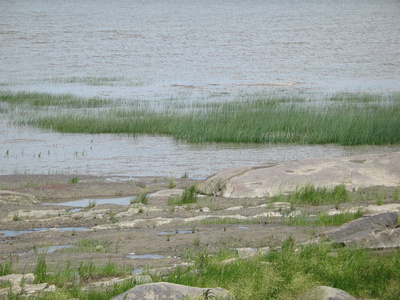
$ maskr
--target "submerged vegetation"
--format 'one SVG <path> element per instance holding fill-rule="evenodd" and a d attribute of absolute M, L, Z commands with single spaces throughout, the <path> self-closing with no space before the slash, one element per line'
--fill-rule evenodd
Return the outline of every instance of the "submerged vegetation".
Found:
<path fill-rule="evenodd" d="M 357 94 L 339 94 L 320 100 L 314 100 L 298 97 L 286 97 L 263 94 L 242 95 L 228 101 L 220 102 L 216 100 L 201 101 L 172 99 L 161 101 L 88 99 L 67 95 L 55 95 L 35 93 L 18 93 L 0 92 L 1 111 L 8 114 L 16 123 L 41 127 L 61 132 L 84 133 L 166 134 L 190 142 L 277 143 L 324 144 L 358 145 L 362 144 L 377 145 L 396 144 L 400 143 L 400 94 L 389 95 Z"/>

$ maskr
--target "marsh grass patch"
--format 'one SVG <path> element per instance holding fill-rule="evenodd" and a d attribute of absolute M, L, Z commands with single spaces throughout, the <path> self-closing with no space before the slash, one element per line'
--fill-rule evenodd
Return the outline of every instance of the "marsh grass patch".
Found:
<path fill-rule="evenodd" d="M 367 94 L 339 94 L 316 101 L 298 97 L 284 97 L 271 94 L 247 94 L 234 97 L 228 101 L 183 101 L 179 99 L 172 99 L 161 102 L 130 99 L 116 99 L 112 100 L 79 98 L 71 95 L 57 95 L 34 93 L 18 93 L 0 92 L 0 102 L 7 105 L 2 105 L 2 111 L 9 114 L 13 121 L 19 124 L 36 126 L 61 132 L 78 133 L 106 133 L 155 134 L 170 135 L 178 139 L 194 143 L 212 142 L 235 143 L 292 143 L 299 144 L 384 145 L 400 143 L 400 117 L 400 94 L 383 95 Z"/>

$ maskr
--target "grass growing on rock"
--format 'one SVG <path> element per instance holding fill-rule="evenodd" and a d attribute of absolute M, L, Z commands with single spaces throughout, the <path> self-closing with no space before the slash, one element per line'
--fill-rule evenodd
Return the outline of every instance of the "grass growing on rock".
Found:
<path fill-rule="evenodd" d="M 354 213 L 350 212 L 345 212 L 331 216 L 325 213 L 320 213 L 316 215 L 316 216 L 312 218 L 308 215 L 300 215 L 289 218 L 286 222 L 287 225 L 292 226 L 339 226 L 359 218 L 363 216 L 366 213 L 360 210 Z"/>
<path fill-rule="evenodd" d="M 181 205 L 188 204 L 197 203 L 198 200 L 197 195 L 197 188 L 196 184 L 194 184 L 189 187 L 186 187 L 183 192 L 181 196 L 176 197 L 172 197 L 168 199 L 168 205 Z"/>
<path fill-rule="evenodd" d="M 68 95 L 55 95 L 31 93 L 13 93 L 0 92 L 1 111 L 7 113 L 16 123 L 36 126 L 61 132 L 80 133 L 117 133 L 140 134 L 163 134 L 194 143 L 211 142 L 238 143 L 282 143 L 358 145 L 362 144 L 377 145 L 400 144 L 400 94 L 386 95 L 362 94 L 338 94 L 332 97 L 319 100 L 310 100 L 298 97 L 286 97 L 264 94 L 253 94 L 243 95 L 224 102 L 167 100 L 163 102 L 157 102 L 137 100 L 108 100 L 79 98 Z"/>
<path fill-rule="evenodd" d="M 316 188 L 314 184 L 307 184 L 306 186 L 299 188 L 294 192 L 288 195 L 282 195 L 273 197 L 270 199 L 274 202 L 285 201 L 295 204 L 322 205 L 325 204 L 337 204 L 349 202 L 350 196 L 346 189 L 345 184 L 341 184 L 331 189 L 325 187 L 321 188 Z"/>

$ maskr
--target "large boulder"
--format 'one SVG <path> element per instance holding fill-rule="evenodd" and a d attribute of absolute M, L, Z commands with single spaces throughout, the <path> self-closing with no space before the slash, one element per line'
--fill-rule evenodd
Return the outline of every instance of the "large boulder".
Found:
<path fill-rule="evenodd" d="M 199 187 L 200 193 L 237 198 L 252 198 L 278 195 L 284 193 L 288 193 L 311 183 L 318 187 L 324 187 L 331 188 L 344 183 L 348 189 L 358 189 L 362 187 L 379 186 L 400 186 L 400 152 L 386 154 L 377 154 L 335 158 L 316 158 L 272 164 L 231 168 L 222 171 L 206 179 Z"/>
<path fill-rule="evenodd" d="M 168 300 L 189 299 L 194 299 L 199 298 L 203 296 L 215 297 L 218 299 L 231 299 L 228 291 L 224 289 L 220 288 L 214 288 L 210 289 L 193 287 L 163 282 L 154 283 L 137 286 L 131 289 L 124 293 L 112 298 L 114 300 L 139 300 L 137 299 L 146 300 Z"/>
<path fill-rule="evenodd" d="M 317 287 L 312 289 L 298 298 L 298 300 L 356 300 L 356 298 L 352 296 L 348 293 L 342 290 L 326 286 L 319 286 Z"/>

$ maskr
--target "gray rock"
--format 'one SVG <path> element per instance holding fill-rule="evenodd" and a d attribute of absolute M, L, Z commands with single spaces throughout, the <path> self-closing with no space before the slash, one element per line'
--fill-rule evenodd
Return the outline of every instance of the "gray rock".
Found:
<path fill-rule="evenodd" d="M 239 258 L 243 258 L 250 257 L 256 255 L 256 253 L 257 249 L 249 248 L 237 248 L 236 250 L 238 254 Z"/>
<path fill-rule="evenodd" d="M 0 204 L 4 203 L 4 204 L 8 203 L 25 204 L 32 204 L 39 203 L 39 201 L 32 195 L 20 193 L 12 191 L 4 190 L 0 190 Z"/>
<path fill-rule="evenodd" d="M 215 288 L 211 289 L 203 288 L 192 287 L 181 285 L 169 283 L 160 282 L 158 283 L 154 283 L 137 286 L 118 296 L 111 299 L 118 300 L 134 300 L 138 299 L 145 300 L 170 300 L 187 299 L 188 296 L 189 299 L 198 298 L 205 295 L 220 297 L 217 299 L 231 299 L 227 290 L 220 288 Z"/>
<path fill-rule="evenodd" d="M 114 278 L 110 280 L 92 283 L 87 285 L 82 289 L 87 290 L 89 290 L 102 287 L 108 287 L 112 286 L 116 284 L 122 284 L 128 281 L 135 281 L 136 284 L 145 284 L 152 283 L 152 278 L 148 275 L 133 275 L 128 277 L 122 278 Z"/>
<path fill-rule="evenodd" d="M 62 216 L 66 214 L 66 210 L 64 209 L 54 210 L 48 209 L 50 210 L 36 210 L 26 211 L 22 210 L 14 211 L 9 213 L 7 219 L 12 220 L 15 215 L 16 215 L 21 218 L 28 218 L 33 219 L 31 218 L 39 219 L 43 218 L 46 219 L 51 217 L 55 217 Z"/>
<path fill-rule="evenodd" d="M 11 289 L 10 290 L 12 294 L 17 295 L 21 294 L 23 291 L 23 290 L 19 285 L 15 284 L 11 287 Z"/>
<path fill-rule="evenodd" d="M 55 285 L 51 285 L 49 286 L 42 291 L 45 293 L 52 293 L 56 291 L 56 287 Z"/>
<path fill-rule="evenodd" d="M 24 293 L 29 294 L 34 294 L 42 291 L 46 289 L 47 287 L 47 283 L 43 283 L 41 284 L 25 284 L 23 287 L 23 289 Z"/>
<path fill-rule="evenodd" d="M 298 300 L 356 300 L 356 298 L 352 296 L 348 293 L 342 290 L 325 286 L 320 286 L 315 288 L 314 288 L 309 291 L 298 298 Z"/>
<path fill-rule="evenodd" d="M 28 274 L 13 274 L 2 276 L 0 278 L 0 283 L 4 283 L 9 282 L 13 285 L 21 285 L 21 283 L 22 281 L 27 284 L 31 284 L 34 282 L 35 278 L 34 274 L 30 273 L 26 273 Z"/>
<path fill-rule="evenodd" d="M 182 189 L 170 189 L 166 190 L 161 190 L 151 194 L 150 196 L 149 194 L 149 199 L 156 198 L 167 198 L 171 197 L 178 196 L 178 197 L 182 195 L 184 190 Z"/>
<path fill-rule="evenodd" d="M 366 237 L 371 233 L 376 230 L 384 231 L 388 229 L 394 229 L 397 223 L 398 217 L 398 211 L 387 211 L 385 212 L 380 212 L 378 213 L 365 215 L 360 218 L 344 224 L 338 228 L 324 232 L 321 236 L 327 237 L 333 242 L 337 242 L 344 243 L 350 241 L 354 239 L 358 239 Z"/>
<path fill-rule="evenodd" d="M 400 247 L 400 228 L 395 228 L 397 229 L 393 229 L 381 231 L 375 231 L 371 232 L 368 236 L 360 238 L 356 238 L 345 242 L 345 246 L 355 246 L 364 247 L 364 248 L 381 250 Z"/>
<path fill-rule="evenodd" d="M 362 187 L 379 186 L 400 186 L 400 152 L 385 154 L 376 154 L 337 158 L 316 158 L 265 165 L 249 166 L 226 169 L 208 178 L 198 186 L 201 193 L 236 198 L 252 198 L 270 196 L 291 192 L 306 185 L 311 183 L 318 187 L 325 187 L 330 188 L 345 183 L 348 189 L 357 189 Z"/>

